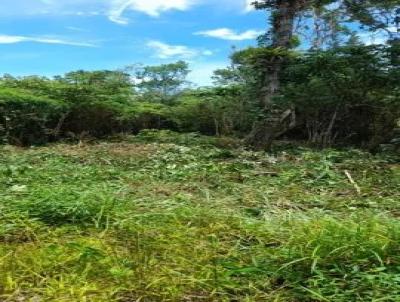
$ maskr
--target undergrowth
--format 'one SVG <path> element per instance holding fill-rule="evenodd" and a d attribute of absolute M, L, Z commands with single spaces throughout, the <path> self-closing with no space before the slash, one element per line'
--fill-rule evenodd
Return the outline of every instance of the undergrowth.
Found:
<path fill-rule="evenodd" d="M 46 147 L 23 149 L 6 146 L 0 148 L 0 301 L 303 301 L 399 301 L 400 291 L 400 211 L 399 196 L 400 166 L 396 157 L 387 155 L 373 155 L 356 150 L 327 150 L 321 151 L 299 148 L 269 154 L 243 150 L 233 140 L 153 131 L 148 131 L 135 137 L 90 144 L 58 144 Z"/>

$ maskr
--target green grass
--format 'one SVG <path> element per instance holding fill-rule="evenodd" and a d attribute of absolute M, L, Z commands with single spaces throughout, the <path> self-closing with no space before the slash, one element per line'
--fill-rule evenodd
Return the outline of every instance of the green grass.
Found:
<path fill-rule="evenodd" d="M 316 151 L 298 148 L 268 154 L 241 150 L 233 140 L 147 131 L 139 136 L 81 145 L 58 144 L 46 147 L 23 149 L 7 146 L 0 147 L 0 301 L 248 301 L 400 301 L 400 165 L 397 157 L 386 155 L 373 155 L 356 150 L 339 151 L 335 150 Z M 349 172 L 361 192 L 349 180 L 344 171 Z"/>

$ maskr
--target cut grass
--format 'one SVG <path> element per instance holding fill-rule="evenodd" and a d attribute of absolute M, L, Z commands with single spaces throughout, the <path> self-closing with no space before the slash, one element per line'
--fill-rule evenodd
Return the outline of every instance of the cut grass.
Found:
<path fill-rule="evenodd" d="M 400 301 L 400 224 L 397 218 L 400 212 L 400 169 L 396 158 L 382 155 L 375 156 L 355 150 L 345 151 L 296 149 L 271 155 L 232 148 L 224 149 L 217 140 L 193 135 L 186 136 L 167 132 L 148 132 L 140 136 L 116 142 L 101 142 L 91 145 L 57 145 L 32 149 L 3 148 L 0 157 L 0 301 Z M 359 194 L 344 172 L 349 172 L 361 190 Z"/>

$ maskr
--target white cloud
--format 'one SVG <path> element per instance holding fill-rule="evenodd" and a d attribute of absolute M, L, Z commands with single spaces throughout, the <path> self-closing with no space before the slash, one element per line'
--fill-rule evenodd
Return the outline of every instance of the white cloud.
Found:
<path fill-rule="evenodd" d="M 196 35 L 200 35 L 208 37 L 218 38 L 221 39 L 234 41 L 251 40 L 256 38 L 263 33 L 263 31 L 255 30 L 248 30 L 241 33 L 236 32 L 231 29 L 227 28 L 220 28 L 216 29 L 197 32 Z"/>
<path fill-rule="evenodd" d="M 86 16 L 105 15 L 112 21 L 119 24 L 125 24 L 129 23 L 129 19 L 123 15 L 128 11 L 136 11 L 144 13 L 150 16 L 156 17 L 165 12 L 173 10 L 184 11 L 188 10 L 198 5 L 208 6 L 211 9 L 225 9 L 235 11 L 239 10 L 247 12 L 253 10 L 251 4 L 252 0 L 156 0 L 1 0 L 0 9 L 0 16 L 37 15 L 69 15 Z"/>
<path fill-rule="evenodd" d="M 38 37 L 21 36 L 13 35 L 0 35 L 0 44 L 11 44 L 27 42 L 31 42 L 47 44 L 51 44 L 68 45 L 72 46 L 91 47 L 96 47 L 96 45 L 89 43 L 82 42 L 78 42 L 66 40 L 54 38 Z"/>
<path fill-rule="evenodd" d="M 78 27 L 72 26 L 66 26 L 65 28 L 71 31 L 78 32 L 88 32 L 88 30 Z"/>
<path fill-rule="evenodd" d="M 210 56 L 214 54 L 213 51 L 210 50 L 206 50 L 201 53 L 206 56 Z"/>
<path fill-rule="evenodd" d="M 249 12 L 254 10 L 255 9 L 253 3 L 256 0 L 246 0 L 245 3 L 245 12 Z"/>
<path fill-rule="evenodd" d="M 161 59 L 177 58 L 180 59 L 189 59 L 200 55 L 209 56 L 213 54 L 213 52 L 209 50 L 201 50 L 193 48 L 188 47 L 183 45 L 171 45 L 164 43 L 160 41 L 153 40 L 149 42 L 148 41 L 147 46 L 155 51 L 155 56 Z"/>
<path fill-rule="evenodd" d="M 227 59 L 226 61 L 214 62 L 194 62 L 190 64 L 190 69 L 193 71 L 188 75 L 188 80 L 194 83 L 198 86 L 207 86 L 212 85 L 212 78 L 213 72 L 217 69 L 225 68 L 229 65 L 229 61 Z"/>
<path fill-rule="evenodd" d="M 19 43 L 25 41 L 25 38 L 20 36 L 14 36 L 0 35 L 0 44 L 10 44 Z"/>
<path fill-rule="evenodd" d="M 158 17 L 161 13 L 172 10 L 177 10 L 184 11 L 188 10 L 197 4 L 202 5 L 200 4 L 216 5 L 215 0 L 111 0 L 111 5 L 108 14 L 110 20 L 116 23 L 124 25 L 129 23 L 129 19 L 122 16 L 127 11 L 132 10 L 141 12 L 153 17 Z M 254 11 L 254 6 L 252 4 L 255 0 L 228 0 L 222 0 L 223 5 L 224 4 L 230 5 L 236 8 L 240 7 L 246 12 Z"/>
<path fill-rule="evenodd" d="M 139 11 L 154 17 L 158 17 L 160 13 L 171 10 L 177 10 L 184 11 L 190 8 L 197 1 L 195 0 L 134 0 L 111 0 L 111 7 L 109 11 L 109 19 L 114 22 L 120 24 L 127 24 L 129 20 L 123 17 L 124 12 L 128 10 L 132 10 Z"/>

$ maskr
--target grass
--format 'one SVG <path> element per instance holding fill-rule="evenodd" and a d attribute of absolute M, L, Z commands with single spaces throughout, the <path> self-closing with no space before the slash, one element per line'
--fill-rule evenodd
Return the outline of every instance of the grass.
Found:
<path fill-rule="evenodd" d="M 373 155 L 356 150 L 330 150 L 318 151 L 301 148 L 294 148 L 269 154 L 242 150 L 234 141 L 165 132 L 147 131 L 138 136 L 80 145 L 61 144 L 27 149 L 2 146 L 0 158 L 0 301 L 277 301 L 400 301 L 400 168 L 398 157 L 386 155 Z M 346 170 L 356 184 L 350 183 Z"/>

